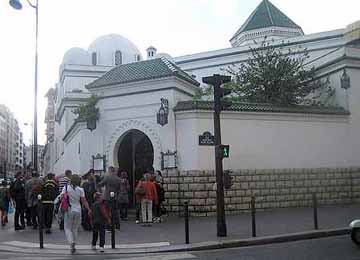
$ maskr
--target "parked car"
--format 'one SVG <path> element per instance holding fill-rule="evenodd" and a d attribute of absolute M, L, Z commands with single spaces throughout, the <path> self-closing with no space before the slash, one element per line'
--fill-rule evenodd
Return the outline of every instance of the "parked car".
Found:
<path fill-rule="evenodd" d="M 354 220 L 350 223 L 351 231 L 351 238 L 353 242 L 357 245 L 360 245 L 360 219 L 356 219 L 358 220 Z"/>

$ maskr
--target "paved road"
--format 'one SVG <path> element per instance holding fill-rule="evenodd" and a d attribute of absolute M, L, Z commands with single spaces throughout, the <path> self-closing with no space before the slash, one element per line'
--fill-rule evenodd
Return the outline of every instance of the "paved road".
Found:
<path fill-rule="evenodd" d="M 348 236 L 335 237 L 302 241 L 253 247 L 228 249 L 210 251 L 182 253 L 153 254 L 143 255 L 123 255 L 119 256 L 109 255 L 103 255 L 100 259 L 127 260 L 184 260 L 188 259 L 201 260 L 223 260 L 227 259 L 236 260 L 360 260 L 360 248 L 353 245 Z M 24 255 L 20 253 L 14 254 L 0 253 L 0 259 L 19 260 L 37 259 L 56 260 L 76 259 L 79 260 L 92 260 L 99 259 L 99 254 L 92 256 L 87 256 L 77 255 L 72 256 L 68 255 L 52 256 L 38 256 Z"/>
<path fill-rule="evenodd" d="M 132 244 L 162 242 L 167 242 L 171 244 L 183 244 L 185 239 L 184 232 L 184 219 L 174 216 L 167 217 L 163 223 L 155 224 L 150 228 L 137 225 L 133 221 L 121 222 L 121 232 L 116 232 L 116 244 Z M 287 208 L 285 209 L 278 209 L 257 212 L 256 218 L 257 236 L 265 236 L 308 231 L 313 230 L 313 210 L 310 208 Z M 347 227 L 352 220 L 360 217 L 360 208 L 358 204 L 351 205 L 319 207 L 318 212 L 320 229 L 342 228 Z M 209 241 L 216 241 L 220 239 L 216 235 L 216 217 L 199 218 L 190 218 L 190 243 Z M 221 240 L 236 239 L 242 239 L 251 237 L 251 219 L 248 213 L 243 214 L 227 216 L 227 224 L 228 236 Z M 14 231 L 12 223 L 10 223 L 6 228 L 0 228 L 0 244 L 11 241 L 26 242 L 38 242 L 38 231 L 30 229 L 19 232 Z M 54 224 L 53 234 L 44 236 L 45 243 L 66 245 L 64 232 L 59 230 L 56 224 Z M 79 233 L 77 244 L 82 245 L 89 245 L 91 238 L 91 233 L 83 231 Z M 106 234 L 106 244 L 110 245 L 110 234 Z M 9 219 L 12 222 L 13 216 Z"/>

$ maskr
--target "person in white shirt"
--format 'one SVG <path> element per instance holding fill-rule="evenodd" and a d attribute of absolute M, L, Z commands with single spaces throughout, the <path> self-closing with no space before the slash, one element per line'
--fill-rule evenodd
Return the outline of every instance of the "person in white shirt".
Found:
<path fill-rule="evenodd" d="M 85 208 L 91 213 L 91 210 L 85 197 L 84 189 L 80 187 L 81 179 L 79 175 L 73 174 L 71 177 L 70 184 L 65 185 L 62 190 L 61 195 L 62 196 L 67 193 L 69 198 L 68 202 L 69 204 L 69 208 L 67 212 L 64 212 L 64 228 L 66 237 L 70 245 L 71 253 L 75 253 L 76 249 L 75 247 L 79 229 L 81 222 L 81 206 L 80 201 Z"/>

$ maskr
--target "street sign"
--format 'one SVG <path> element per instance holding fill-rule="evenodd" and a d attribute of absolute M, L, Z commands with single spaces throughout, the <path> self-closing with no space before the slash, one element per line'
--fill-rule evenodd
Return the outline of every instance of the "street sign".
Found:
<path fill-rule="evenodd" d="M 214 136 L 209 132 L 207 131 L 205 132 L 201 135 L 199 135 L 199 145 L 202 146 L 213 146 L 214 144 Z"/>

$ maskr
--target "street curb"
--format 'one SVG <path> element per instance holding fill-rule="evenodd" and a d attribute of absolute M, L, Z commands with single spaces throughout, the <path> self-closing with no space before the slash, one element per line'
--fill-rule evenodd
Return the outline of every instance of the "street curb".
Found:
<path fill-rule="evenodd" d="M 294 241 L 305 240 L 335 236 L 338 236 L 350 234 L 351 230 L 350 228 L 343 228 L 341 229 L 315 230 L 304 232 L 293 233 L 280 235 L 266 236 L 261 237 L 244 239 L 234 240 L 228 240 L 209 242 L 200 243 L 196 243 L 192 244 L 183 251 L 198 251 L 219 249 L 254 246 L 271 244 L 278 243 L 292 242 Z"/>
<path fill-rule="evenodd" d="M 334 236 L 338 236 L 350 234 L 351 228 L 341 228 L 339 229 L 315 230 L 310 231 L 286 234 L 242 239 L 231 240 L 211 241 L 188 244 L 172 245 L 166 246 L 142 248 L 124 249 L 107 249 L 104 255 L 144 254 L 149 253 L 193 252 L 208 250 L 222 249 L 240 247 L 257 246 L 278 243 L 290 242 L 295 241 L 329 237 Z M 15 246 L 4 246 L 0 245 L 0 252 L 11 252 L 19 253 L 20 251 L 29 254 L 45 254 L 49 255 L 62 254 L 69 254 L 69 250 L 46 249 L 17 247 Z M 79 249 L 75 255 L 92 255 L 97 254 L 91 250 Z"/>

